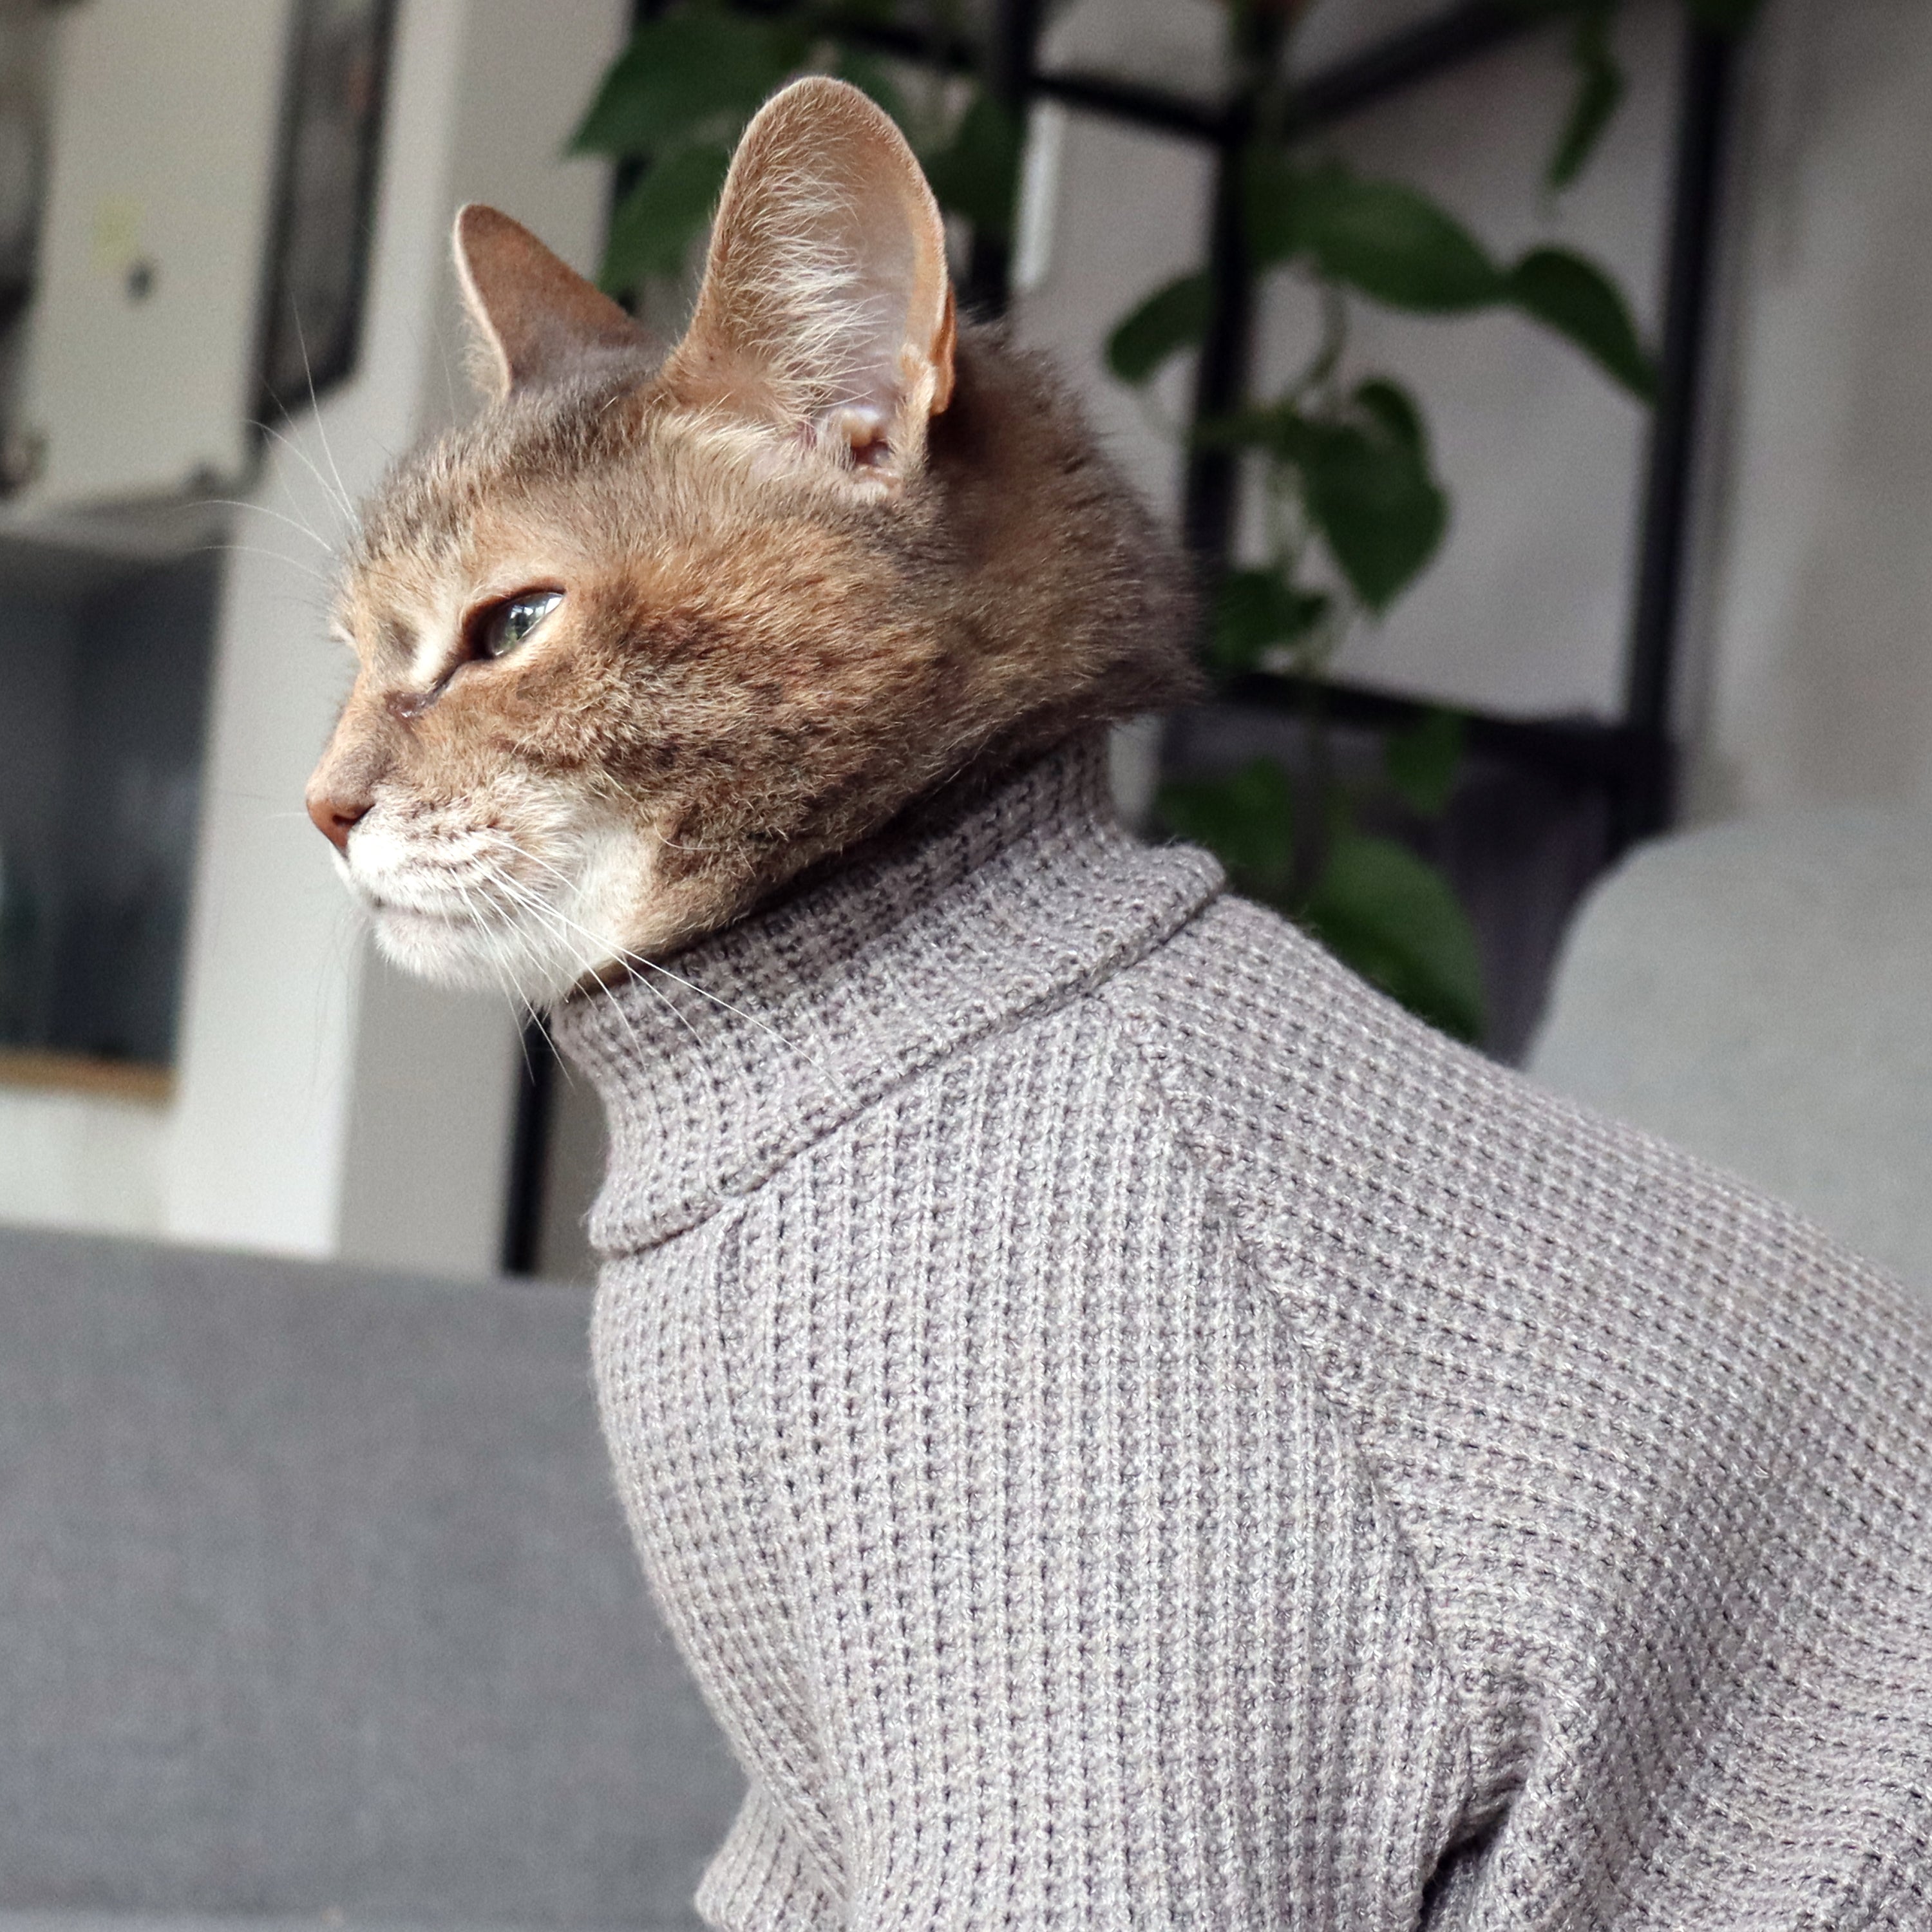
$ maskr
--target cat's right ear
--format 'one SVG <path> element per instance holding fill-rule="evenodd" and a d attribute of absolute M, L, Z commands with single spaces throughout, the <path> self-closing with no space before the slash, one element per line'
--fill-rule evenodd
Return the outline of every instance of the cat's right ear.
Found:
<path fill-rule="evenodd" d="M 572 269 L 520 224 L 492 207 L 471 202 L 458 211 L 452 248 L 477 351 L 472 366 L 479 387 L 490 400 L 500 401 L 518 388 L 549 386 L 596 373 L 616 356 L 630 357 L 647 346 L 644 332 L 622 308 Z"/>
<path fill-rule="evenodd" d="M 954 311 L 940 210 L 916 159 L 892 120 L 855 87 L 822 76 L 796 82 L 770 100 L 748 125 L 732 162 L 714 225 L 704 278 L 689 331 L 664 367 L 673 390 L 694 406 L 722 409 L 778 431 L 788 446 L 814 450 L 871 489 L 890 488 L 920 466 L 929 418 L 946 407 L 953 385 Z"/>

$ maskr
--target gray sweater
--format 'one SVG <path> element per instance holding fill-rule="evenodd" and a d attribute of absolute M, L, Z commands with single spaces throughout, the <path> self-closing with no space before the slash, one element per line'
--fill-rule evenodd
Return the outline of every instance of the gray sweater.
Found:
<path fill-rule="evenodd" d="M 603 1092 L 614 1149 L 593 1232 L 605 1258 L 594 1343 L 606 1431 L 654 1589 L 750 1778 L 750 1796 L 700 1890 L 701 1912 L 730 1932 L 989 1928 L 1861 1928 L 1932 1925 L 1932 1324 L 1898 1287 L 1786 1210 L 1658 1143 L 1584 1114 L 1414 1022 L 1272 914 L 1227 896 L 1204 854 L 1136 845 L 1109 817 L 1098 748 L 1081 746 L 693 951 L 665 976 L 566 1010 L 560 1033 Z"/>

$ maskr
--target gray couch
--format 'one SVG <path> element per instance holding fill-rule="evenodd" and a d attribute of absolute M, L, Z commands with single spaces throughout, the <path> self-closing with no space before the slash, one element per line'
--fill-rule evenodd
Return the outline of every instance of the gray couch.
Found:
<path fill-rule="evenodd" d="M 1642 847 L 1594 890 L 1570 930 L 1529 1070 L 1546 1084 L 1666 1138 L 1792 1202 L 1856 1249 L 1932 1294 L 1932 812 L 1840 806 L 1780 812 L 1690 831 Z"/>
<path fill-rule="evenodd" d="M 210 1918 L 539 1928 L 690 1926 L 692 1886 L 736 1804 L 737 1776 L 650 1607 L 604 1467 L 587 1376 L 587 1290 L 511 1282 L 468 1286 L 0 1230 L 0 1928 Z"/>

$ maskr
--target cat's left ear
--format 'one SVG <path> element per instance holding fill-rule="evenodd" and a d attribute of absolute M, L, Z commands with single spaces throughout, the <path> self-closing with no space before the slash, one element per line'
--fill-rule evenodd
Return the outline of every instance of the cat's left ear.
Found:
<path fill-rule="evenodd" d="M 629 358 L 647 346 L 644 332 L 622 308 L 566 264 L 520 224 L 492 207 L 470 202 L 456 216 L 452 251 L 476 340 L 478 383 L 492 399 L 499 401 L 518 388 L 545 386 L 591 374 L 619 358 Z"/>
<path fill-rule="evenodd" d="M 778 430 L 793 446 L 806 444 L 871 485 L 889 488 L 915 472 L 923 460 L 928 421 L 946 407 L 952 393 L 955 316 L 939 208 L 916 159 L 892 120 L 855 87 L 826 77 L 795 82 L 766 104 L 747 128 L 731 165 L 713 228 L 704 278 L 689 331 L 664 368 L 674 391 L 694 406 L 721 407 Z"/>

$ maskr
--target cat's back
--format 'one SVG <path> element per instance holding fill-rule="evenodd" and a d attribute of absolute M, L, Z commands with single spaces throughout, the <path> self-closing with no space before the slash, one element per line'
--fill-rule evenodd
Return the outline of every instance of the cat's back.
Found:
<path fill-rule="evenodd" d="M 1628 1894 L 1640 1924 L 1778 1924 L 1801 1898 L 1833 1926 L 1893 1886 L 1909 1913 L 1932 1864 L 1932 1321 L 1912 1294 L 1785 1207 L 1648 1136 L 1594 1117 L 1422 1027 L 1268 911 L 1225 898 L 1100 995 L 1136 1042 L 1187 1156 L 1197 1162 L 1404 1526 L 1470 1720 L 1473 1815 L 1581 1809 L 1560 1855 L 1545 1832 L 1502 1831 L 1466 1866 L 1471 1924 L 1490 1924 L 1480 1900 L 1575 1898 L 1604 1887 Z"/>

